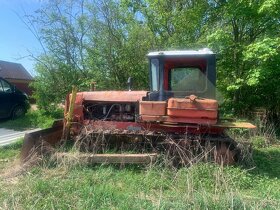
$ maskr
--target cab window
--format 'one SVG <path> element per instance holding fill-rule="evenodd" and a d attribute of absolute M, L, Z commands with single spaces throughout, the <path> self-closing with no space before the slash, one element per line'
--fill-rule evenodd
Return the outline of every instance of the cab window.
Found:
<path fill-rule="evenodd" d="M 151 59 L 151 87 L 152 91 L 158 91 L 159 89 L 159 63 L 158 59 Z"/>
<path fill-rule="evenodd" d="M 194 91 L 201 92 L 205 90 L 206 88 L 206 77 L 204 73 L 202 72 L 200 68 L 194 67 L 181 67 L 177 68 L 174 68 L 169 71 L 169 90 L 174 91 Z"/>

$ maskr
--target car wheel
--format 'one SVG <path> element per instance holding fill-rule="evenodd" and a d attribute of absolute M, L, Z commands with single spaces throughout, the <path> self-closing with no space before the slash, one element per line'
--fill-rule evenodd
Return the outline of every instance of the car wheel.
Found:
<path fill-rule="evenodd" d="M 13 111 L 12 114 L 12 119 L 16 119 L 21 117 L 24 116 L 26 111 L 25 111 L 24 107 L 23 107 L 19 105 L 20 106 L 16 106 Z"/>

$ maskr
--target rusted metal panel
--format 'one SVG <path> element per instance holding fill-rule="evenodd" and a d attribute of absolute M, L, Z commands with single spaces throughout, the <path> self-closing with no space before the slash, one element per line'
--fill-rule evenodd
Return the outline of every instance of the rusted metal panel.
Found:
<path fill-rule="evenodd" d="M 211 119 L 214 124 L 217 122 L 217 110 L 201 110 L 187 109 L 183 109 L 169 108 L 167 111 L 168 116 L 175 118 L 179 118 L 196 119 L 201 119 L 202 123 L 203 122 L 205 118 L 207 122 L 207 119 Z"/>
<path fill-rule="evenodd" d="M 79 93 L 77 93 L 76 96 L 74 110 L 73 120 L 77 122 L 81 122 L 84 118 L 83 109 L 84 109 L 83 104 L 83 94 Z M 69 107 L 69 103 L 68 101 L 68 105 Z M 71 97 L 71 94 L 70 95 Z"/>
<path fill-rule="evenodd" d="M 92 92 L 82 92 L 83 96 L 83 98 L 85 101 L 89 101 L 108 102 L 124 102 L 122 103 L 129 102 L 136 102 L 141 100 L 142 98 L 142 97 L 146 96 L 147 92 L 148 91 L 94 91 Z"/>
<path fill-rule="evenodd" d="M 168 108 L 187 109 L 208 110 L 207 109 L 213 110 L 217 110 L 218 108 L 218 104 L 217 100 L 209 99 L 199 99 L 195 97 L 197 96 L 191 95 L 190 98 L 183 99 L 181 98 L 170 98 L 168 101 Z"/>
<path fill-rule="evenodd" d="M 208 99 L 198 99 L 196 95 L 191 95 L 188 99 L 171 98 L 168 100 L 167 115 L 173 118 L 166 120 L 171 121 L 176 121 L 178 117 L 178 122 L 194 123 L 205 124 L 216 124 L 217 122 L 218 108 L 218 103 L 216 100 Z M 173 119 L 174 116 L 175 119 Z"/>
<path fill-rule="evenodd" d="M 141 119 L 142 121 L 151 122 L 162 122 L 179 123 L 186 123 L 202 125 L 213 125 L 217 123 L 217 119 L 216 119 L 211 115 L 209 116 L 213 118 L 200 118 L 200 117 L 199 113 L 192 113 L 187 117 L 183 117 L 185 116 L 179 117 L 161 116 L 142 115 L 141 114 Z M 211 113 L 210 111 L 209 113 Z"/>
<path fill-rule="evenodd" d="M 166 101 L 140 101 L 139 110 L 140 115 L 166 115 L 166 105 L 167 105 Z"/>

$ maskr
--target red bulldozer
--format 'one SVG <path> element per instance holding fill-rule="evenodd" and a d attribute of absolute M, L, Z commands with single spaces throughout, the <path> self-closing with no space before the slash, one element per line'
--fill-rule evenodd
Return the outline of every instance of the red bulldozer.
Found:
<path fill-rule="evenodd" d="M 79 150 L 91 155 L 92 161 L 98 163 L 106 162 L 119 163 L 141 163 L 154 159 L 160 154 L 165 153 L 176 163 L 185 164 L 193 158 L 197 157 L 210 159 L 219 163 L 232 164 L 241 156 L 236 142 L 227 135 L 225 131 L 231 128 L 238 128 L 251 129 L 256 127 L 252 124 L 245 122 L 226 121 L 219 118 L 219 106 L 216 96 L 216 56 L 209 48 L 196 51 L 191 50 L 183 51 L 168 51 L 150 52 L 147 56 L 149 60 L 149 73 L 150 91 L 131 91 L 132 79 L 128 78 L 128 91 L 94 91 L 72 93 L 67 97 L 65 107 L 65 119 L 57 123 L 51 128 L 30 133 L 25 136 L 21 157 L 23 162 L 27 160 L 34 148 L 46 143 L 53 146 L 60 145 L 66 141 L 74 141 L 75 145 L 79 145 Z"/>

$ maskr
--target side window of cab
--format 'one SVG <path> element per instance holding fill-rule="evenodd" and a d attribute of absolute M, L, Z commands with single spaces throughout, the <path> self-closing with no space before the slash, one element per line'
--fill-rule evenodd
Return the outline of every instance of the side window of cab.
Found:
<path fill-rule="evenodd" d="M 1 79 L 0 80 L 0 93 L 12 93 L 12 88 L 10 84 L 5 81 Z"/>

